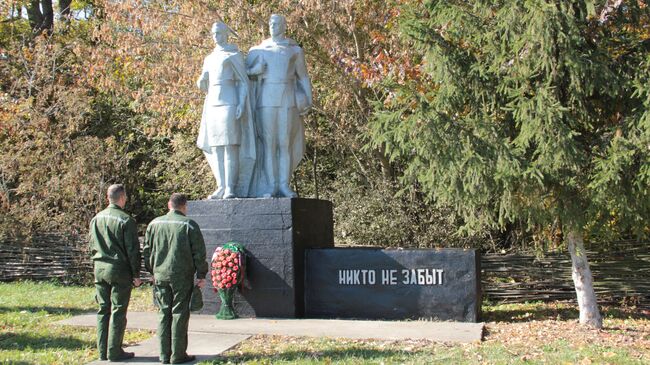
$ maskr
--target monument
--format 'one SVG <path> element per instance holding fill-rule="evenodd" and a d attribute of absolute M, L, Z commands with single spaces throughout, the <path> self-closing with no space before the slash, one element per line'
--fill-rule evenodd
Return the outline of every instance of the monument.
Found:
<path fill-rule="evenodd" d="M 206 57 L 198 84 L 200 89 L 207 92 L 197 144 L 203 151 L 217 181 L 217 189 L 205 200 L 188 202 L 188 216 L 198 222 L 206 242 L 207 257 L 212 257 L 215 248 L 232 241 L 242 244 L 246 249 L 245 285 L 234 295 L 234 310 L 243 317 L 299 318 L 304 316 L 327 318 L 407 319 L 424 318 L 465 321 L 477 321 L 480 315 L 480 264 L 476 250 L 449 249 L 443 250 L 397 250 L 334 248 L 332 203 L 324 200 L 298 198 L 290 185 L 291 176 L 303 156 L 305 145 L 303 117 L 312 107 L 312 93 L 303 51 L 296 42 L 286 37 L 286 18 L 275 13 L 269 20 L 270 38 L 251 48 L 245 59 L 236 46 L 226 43 L 231 30 L 222 22 L 215 23 L 212 32 L 216 45 L 214 51 Z M 216 314 L 221 304 L 212 285 L 204 287 L 204 313 Z M 218 275 L 207 282 L 219 287 Z"/>
<path fill-rule="evenodd" d="M 246 271 L 248 286 L 235 296 L 234 303 L 237 313 L 246 316 L 294 318 L 304 316 L 304 255 L 307 248 L 333 248 L 333 218 L 331 201 L 298 198 L 296 193 L 290 188 L 290 177 L 302 158 L 305 148 L 303 117 L 312 105 L 311 84 L 307 73 L 303 51 L 296 42 L 286 37 L 286 19 L 279 15 L 272 15 L 269 22 L 271 37 L 251 49 L 245 61 L 235 45 L 226 44 L 230 29 L 222 22 L 216 22 L 211 31 L 216 43 L 215 50 L 206 58 L 198 83 L 200 88 L 207 92 L 197 145 L 203 150 L 217 181 L 217 190 L 206 200 L 188 202 L 188 215 L 200 225 L 207 247 L 207 257 L 212 257 L 215 248 L 233 240 L 244 245 L 248 256 Z M 211 285 L 206 285 L 204 313 L 216 313 L 220 303 Z"/>

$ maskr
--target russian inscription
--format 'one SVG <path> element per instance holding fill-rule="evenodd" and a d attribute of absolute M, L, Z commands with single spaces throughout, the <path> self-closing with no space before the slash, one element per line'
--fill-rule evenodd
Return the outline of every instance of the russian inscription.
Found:
<path fill-rule="evenodd" d="M 400 270 L 392 269 L 383 269 L 379 270 L 371 269 L 338 269 L 338 283 L 342 285 L 397 285 L 401 284 L 406 285 L 443 285 L 443 269 L 425 268 L 419 268 L 417 269 L 404 269 Z M 378 276 L 382 277 L 380 281 L 375 280 Z"/>

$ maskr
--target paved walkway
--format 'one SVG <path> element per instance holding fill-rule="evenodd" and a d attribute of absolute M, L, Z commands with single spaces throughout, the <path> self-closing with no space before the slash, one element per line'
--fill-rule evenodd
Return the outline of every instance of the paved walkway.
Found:
<path fill-rule="evenodd" d="M 196 356 L 196 361 L 186 364 L 193 364 L 211 359 L 241 342 L 251 336 L 249 335 L 239 335 L 211 333 L 188 332 L 188 353 Z M 87 365 L 130 364 L 145 364 L 160 363 L 159 358 L 159 351 L 158 338 L 155 336 L 143 342 L 125 349 L 128 352 L 135 352 L 136 358 L 121 362 L 95 361 Z"/>
<path fill-rule="evenodd" d="M 190 333 L 188 353 L 201 355 L 200 361 L 216 356 L 254 334 L 305 337 L 321 337 L 359 339 L 399 340 L 416 339 L 427 339 L 440 342 L 463 343 L 481 341 L 484 323 L 476 323 L 411 321 L 376 321 L 313 319 L 269 319 L 251 318 L 231 320 L 218 320 L 212 315 L 200 315 L 192 314 L 190 320 L 189 329 Z M 158 321 L 156 312 L 128 312 L 128 328 L 137 329 L 156 330 Z M 135 363 L 145 363 L 157 362 L 157 342 L 155 338 L 128 349 L 136 353 Z M 96 314 L 84 314 L 67 319 L 56 323 L 64 325 L 96 327 Z"/>

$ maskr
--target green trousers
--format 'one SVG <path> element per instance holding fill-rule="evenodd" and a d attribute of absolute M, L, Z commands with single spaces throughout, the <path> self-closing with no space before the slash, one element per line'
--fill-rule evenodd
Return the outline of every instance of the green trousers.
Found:
<path fill-rule="evenodd" d="M 96 300 L 99 305 L 99 309 L 97 313 L 97 346 L 101 359 L 113 359 L 117 358 L 123 354 L 122 345 L 127 322 L 126 316 L 132 288 L 131 284 L 121 284 L 109 283 L 102 280 L 95 281 L 96 295 Z"/>
<path fill-rule="evenodd" d="M 154 288 L 154 297 L 159 310 L 159 316 L 158 335 L 160 343 L 160 361 L 173 363 L 177 361 L 182 360 L 187 356 L 186 352 L 188 343 L 187 337 L 190 312 L 189 306 L 193 284 L 193 280 L 180 280 L 177 282 L 168 282 L 156 281 Z"/>

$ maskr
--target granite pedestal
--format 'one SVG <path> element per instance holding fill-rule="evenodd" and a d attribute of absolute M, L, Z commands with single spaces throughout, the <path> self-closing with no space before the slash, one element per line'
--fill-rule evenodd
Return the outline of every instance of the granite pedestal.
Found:
<path fill-rule="evenodd" d="M 243 317 L 260 317 L 299 318 L 304 316 L 304 278 L 305 262 L 304 257 L 306 248 L 333 248 L 333 223 L 332 202 L 321 200 L 297 198 L 274 198 L 272 199 L 236 199 L 193 201 L 188 202 L 188 216 L 198 223 L 205 240 L 208 260 L 210 260 L 215 248 L 227 242 L 234 241 L 244 245 L 248 255 L 246 273 L 248 286 L 236 294 L 234 303 L 237 313 Z M 208 283 L 203 291 L 204 299 L 203 314 L 214 314 L 219 310 L 220 302 L 212 286 L 210 273 L 208 275 Z"/>

